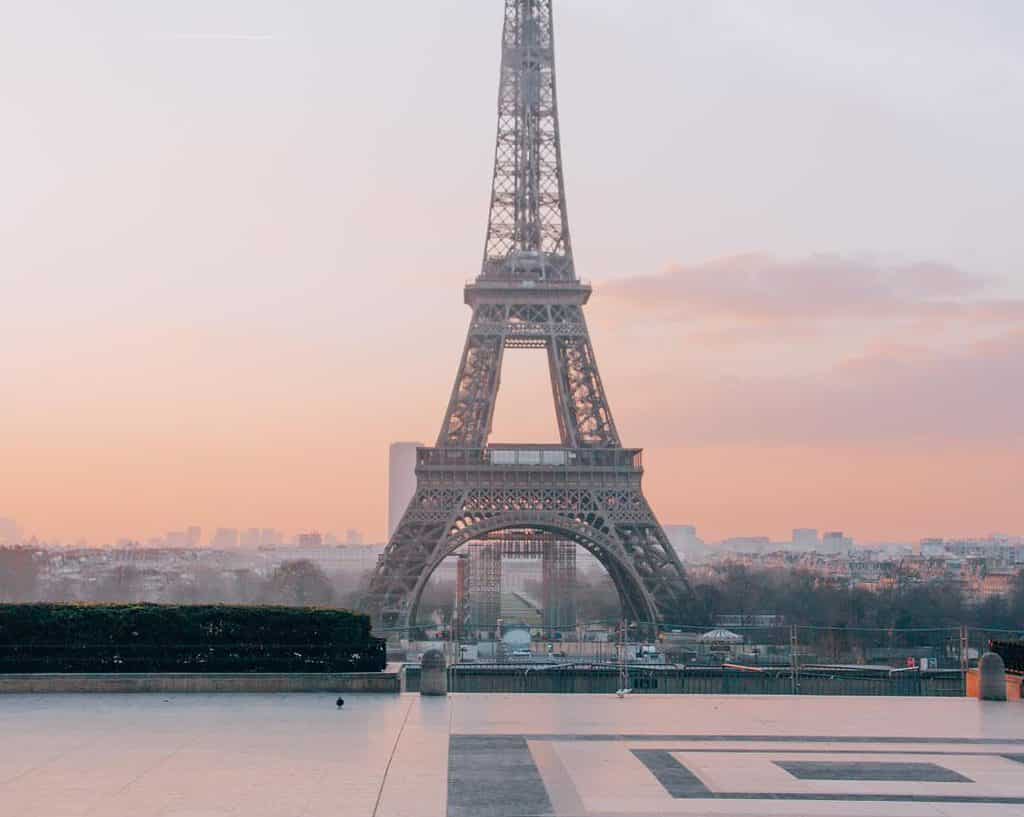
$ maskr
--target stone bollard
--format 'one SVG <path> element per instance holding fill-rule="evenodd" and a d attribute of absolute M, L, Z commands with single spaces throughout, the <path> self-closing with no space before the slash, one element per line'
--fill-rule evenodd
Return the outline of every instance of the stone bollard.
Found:
<path fill-rule="evenodd" d="M 424 653 L 421 662 L 420 691 L 422 695 L 447 695 L 447 674 L 445 657 L 441 651 L 436 649 L 430 649 Z"/>
<path fill-rule="evenodd" d="M 1007 699 L 1005 664 L 1001 656 L 993 652 L 986 652 L 980 658 L 978 667 L 979 671 L 979 700 L 1006 701 Z"/>

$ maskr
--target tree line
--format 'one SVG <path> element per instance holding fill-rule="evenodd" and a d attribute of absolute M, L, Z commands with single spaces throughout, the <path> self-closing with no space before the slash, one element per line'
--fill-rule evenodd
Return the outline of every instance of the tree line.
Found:
<path fill-rule="evenodd" d="M 720 565 L 710 579 L 693 584 L 691 598 L 672 613 L 675 624 L 712 627 L 721 615 L 775 614 L 788 624 L 819 627 L 896 629 L 966 626 L 1024 630 L 1024 572 L 1019 573 L 1010 594 L 979 599 L 968 598 L 954 582 L 901 580 L 882 591 L 851 587 L 803 569 L 757 569 L 735 564 Z M 352 572 L 328 573 L 311 560 L 287 560 L 265 576 L 250 569 L 224 571 L 199 565 L 187 576 L 159 574 L 157 591 L 151 581 L 157 573 L 128 564 L 117 566 L 92 583 L 70 578 L 47 582 L 44 589 L 40 553 L 27 548 L 0 548 L 0 602 L 47 601 L 117 602 L 154 601 L 189 604 L 212 603 L 331 606 L 357 608 L 364 597 L 369 576 Z M 575 591 L 579 621 L 616 621 L 621 615 L 618 595 L 608 574 L 596 571 L 578 575 Z M 420 603 L 420 621 L 450 622 L 454 611 L 455 586 L 452 581 L 434 580 L 428 584 Z M 539 599 L 540 588 L 531 588 Z"/>
<path fill-rule="evenodd" d="M 92 581 L 70 576 L 43 581 L 43 562 L 38 551 L 26 548 L 0 548 L 0 602 L 81 602 L 102 603 L 157 602 L 173 604 L 243 604 L 336 607 L 352 608 L 357 606 L 365 587 L 366 577 L 350 572 L 326 573 L 317 563 L 304 559 L 284 561 L 265 576 L 252 569 L 220 570 L 207 566 L 197 566 L 186 575 L 128 564 L 117 565 Z"/>

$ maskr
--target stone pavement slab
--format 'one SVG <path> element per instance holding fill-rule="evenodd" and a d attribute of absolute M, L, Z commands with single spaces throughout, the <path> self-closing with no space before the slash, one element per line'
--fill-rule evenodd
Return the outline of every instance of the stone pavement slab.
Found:
<path fill-rule="evenodd" d="M 310 694 L 123 695 L 15 695 L 0 697 L 0 817 L 542 817 L 641 817 L 645 815 L 761 815 L 841 817 L 1024 817 L 1024 705 L 960 699 L 755 696 L 465 695 L 423 699 L 417 695 L 350 695 L 339 711 L 332 695 Z"/>

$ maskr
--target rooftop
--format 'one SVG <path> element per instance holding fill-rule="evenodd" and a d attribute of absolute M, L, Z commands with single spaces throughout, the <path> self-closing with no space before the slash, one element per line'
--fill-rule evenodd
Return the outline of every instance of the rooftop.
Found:
<path fill-rule="evenodd" d="M 963 699 L 727 696 L 456 695 L 435 700 L 418 696 L 351 695 L 338 711 L 332 695 L 135 695 L 11 695 L 0 698 L 0 815 L 212 817 L 362 816 L 471 817 L 698 815 L 884 815 L 1021 817 L 1024 813 L 1024 706 Z"/>

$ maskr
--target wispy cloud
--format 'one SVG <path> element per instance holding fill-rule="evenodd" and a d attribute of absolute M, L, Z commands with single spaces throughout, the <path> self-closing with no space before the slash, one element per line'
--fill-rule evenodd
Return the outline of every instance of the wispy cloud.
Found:
<path fill-rule="evenodd" d="M 693 313 L 708 317 L 713 315 L 758 322 L 799 318 L 906 317 L 960 312 L 983 295 L 989 281 L 944 263 L 887 264 L 834 255 L 814 255 L 789 261 L 757 253 L 722 258 L 694 265 L 674 265 L 660 275 L 640 276 L 609 283 L 603 291 L 615 298 L 665 312 Z"/>
<path fill-rule="evenodd" d="M 1024 437 L 1017 408 L 1024 402 L 1024 332 L 1014 332 L 992 340 L 969 344 L 954 350 L 931 351 L 916 347 L 879 349 L 839 362 L 832 370 L 811 376 L 766 372 L 760 376 L 735 377 L 666 370 L 631 378 L 628 385 L 646 398 L 641 404 L 629 406 L 632 423 L 661 444 L 829 445 L 839 443 L 886 445 L 896 441 L 929 441 L 933 444 L 1021 441 Z"/>
<path fill-rule="evenodd" d="M 277 39 L 279 35 L 268 33 L 242 33 L 220 32 L 177 32 L 175 33 L 162 33 L 151 35 L 151 39 L 168 40 L 217 40 L 240 41 L 263 41 Z"/>
<path fill-rule="evenodd" d="M 609 311 L 639 316 L 657 332 L 658 355 L 649 354 L 650 335 L 632 333 L 627 317 L 616 317 L 609 328 L 619 334 L 621 358 L 647 361 L 646 367 L 635 366 L 628 387 L 647 399 L 637 416 L 638 426 L 673 444 L 716 443 L 829 444 L 839 442 L 883 444 L 900 439 L 959 441 L 1021 439 L 1018 407 L 1024 399 L 1024 300 L 998 297 L 995 282 L 944 263 L 891 264 L 830 255 L 783 261 L 766 255 L 743 255 L 669 269 L 660 275 L 640 276 L 608 283 L 601 291 L 610 298 Z"/>
<path fill-rule="evenodd" d="M 688 265 L 674 264 L 661 274 L 636 276 L 609 282 L 600 291 L 611 300 L 616 322 L 626 323 L 639 313 L 666 333 L 677 333 L 706 347 L 741 347 L 759 343 L 803 340 L 818 336 L 836 343 L 848 341 L 860 348 L 878 342 L 964 342 L 983 340 L 1015 328 L 1024 317 L 1024 300 L 999 296 L 997 282 L 941 262 L 892 263 L 828 254 L 786 260 L 763 254 L 744 254 Z M 857 352 L 846 343 L 846 354 Z"/>

